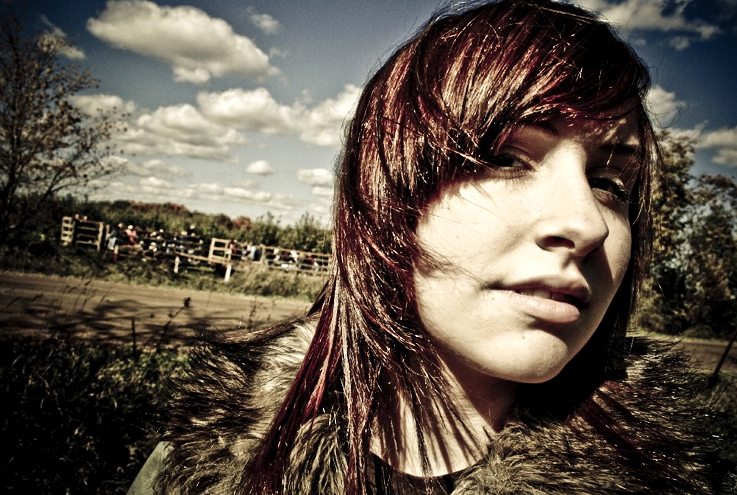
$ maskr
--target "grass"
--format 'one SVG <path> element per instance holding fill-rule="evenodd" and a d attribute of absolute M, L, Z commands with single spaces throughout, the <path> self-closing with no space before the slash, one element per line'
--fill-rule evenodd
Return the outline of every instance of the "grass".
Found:
<path fill-rule="evenodd" d="M 5 338 L 0 341 L 0 392 L 6 407 L 0 431 L 0 484 L 2 493 L 32 494 L 124 494 L 138 471 L 155 444 L 160 407 L 167 399 L 166 381 L 180 369 L 187 356 L 170 350 L 154 353 L 134 353 L 132 347 L 70 340 L 48 339 L 44 340 Z"/>
<path fill-rule="evenodd" d="M 143 285 L 167 286 L 200 290 L 261 296 L 290 298 L 312 301 L 316 298 L 325 282 L 325 276 L 317 276 L 296 271 L 285 271 L 271 268 L 257 263 L 240 265 L 233 273 L 229 282 L 225 282 L 221 273 L 213 267 L 203 263 L 196 265 L 182 265 L 178 273 L 174 273 L 172 260 L 143 259 L 139 256 L 122 258 L 116 262 L 110 262 L 110 252 L 105 252 L 102 256 L 93 250 L 59 246 L 51 243 L 29 250 L 17 250 L 0 247 L 0 270 L 97 279 Z"/>

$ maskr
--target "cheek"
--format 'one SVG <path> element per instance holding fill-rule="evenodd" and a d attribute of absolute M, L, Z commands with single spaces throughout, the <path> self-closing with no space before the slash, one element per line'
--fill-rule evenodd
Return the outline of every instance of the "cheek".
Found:
<path fill-rule="evenodd" d="M 629 265 L 632 248 L 632 239 L 631 228 L 629 223 L 620 220 L 610 228 L 610 233 L 609 237 L 605 243 L 606 254 L 615 283 L 615 291 L 623 279 Z"/>

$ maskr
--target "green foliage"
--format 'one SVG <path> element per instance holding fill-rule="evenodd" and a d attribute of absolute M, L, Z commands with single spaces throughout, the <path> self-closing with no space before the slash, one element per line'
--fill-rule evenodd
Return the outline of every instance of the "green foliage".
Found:
<path fill-rule="evenodd" d="M 735 238 L 737 226 L 737 184 L 728 177 L 703 175 L 695 178 L 691 173 L 694 142 L 690 138 L 672 136 L 666 133 L 661 136 L 664 160 L 664 173 L 654 194 L 653 210 L 655 225 L 652 278 L 647 282 L 648 294 L 640 309 L 639 318 L 643 328 L 665 333 L 725 337 L 731 332 L 737 322 L 737 245 Z"/>
<path fill-rule="evenodd" d="M 181 367 L 183 358 L 173 351 L 135 355 L 131 348 L 82 341 L 15 339 L 3 339 L 0 348 L 0 389 L 5 404 L 0 438 L 3 448 L 0 454 L 0 481 L 3 493 L 32 494 L 124 494 L 154 445 L 160 407 L 165 403 L 167 396 L 165 381 Z"/>
<path fill-rule="evenodd" d="M 268 246 L 278 246 L 280 239 L 282 229 L 279 225 L 279 221 L 268 211 L 265 215 L 258 217 L 256 221 L 250 226 L 245 234 L 244 239 L 247 243 L 259 245 L 262 244 Z"/>
<path fill-rule="evenodd" d="M 330 234 L 322 227 L 317 219 L 306 212 L 294 226 L 289 226 L 283 229 L 278 239 L 278 246 L 290 249 L 295 249 L 305 251 L 323 253 L 329 253 L 331 243 Z"/>
<path fill-rule="evenodd" d="M 259 264 L 247 265 L 242 271 L 234 273 L 228 285 L 231 292 L 263 296 L 274 296 L 290 298 L 296 298 L 310 301 L 314 301 L 320 292 L 325 282 L 325 278 L 301 273 L 296 270 L 291 271 L 275 270 Z"/>
<path fill-rule="evenodd" d="M 273 269 L 257 263 L 241 265 L 239 269 L 234 271 L 229 282 L 224 281 L 222 272 L 206 264 L 193 265 L 183 264 L 179 273 L 174 273 L 172 260 L 144 260 L 139 257 L 120 258 L 115 264 L 106 259 L 102 259 L 92 250 L 61 246 L 57 243 L 46 243 L 47 251 L 40 254 L 33 254 L 19 247 L 0 246 L 0 269 L 4 270 L 86 278 L 97 278 L 110 281 L 144 285 L 168 286 L 201 290 L 274 297 L 295 298 L 312 301 L 316 298 L 325 282 L 325 277 L 298 272 Z"/>

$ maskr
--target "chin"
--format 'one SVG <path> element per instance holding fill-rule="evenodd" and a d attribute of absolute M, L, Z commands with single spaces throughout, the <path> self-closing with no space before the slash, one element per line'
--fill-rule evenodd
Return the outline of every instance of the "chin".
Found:
<path fill-rule="evenodd" d="M 525 373 L 519 375 L 516 380 L 512 380 L 518 383 L 531 384 L 541 384 L 549 381 L 556 377 L 564 369 L 564 365 L 559 367 L 534 370 L 533 372 Z"/>
<path fill-rule="evenodd" d="M 522 365 L 509 370 L 507 379 L 514 382 L 529 384 L 539 384 L 544 383 L 558 376 L 565 367 L 570 361 L 570 356 L 567 354 L 560 356 L 548 356 L 549 359 L 539 359 L 534 362 L 520 363 Z"/>

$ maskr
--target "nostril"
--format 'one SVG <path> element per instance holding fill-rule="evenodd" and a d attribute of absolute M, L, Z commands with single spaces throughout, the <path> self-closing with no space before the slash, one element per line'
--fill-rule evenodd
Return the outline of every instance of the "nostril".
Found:
<path fill-rule="evenodd" d="M 575 243 L 572 240 L 562 236 L 548 236 L 545 243 L 546 243 L 548 247 L 566 247 L 571 248 L 575 247 Z"/>

